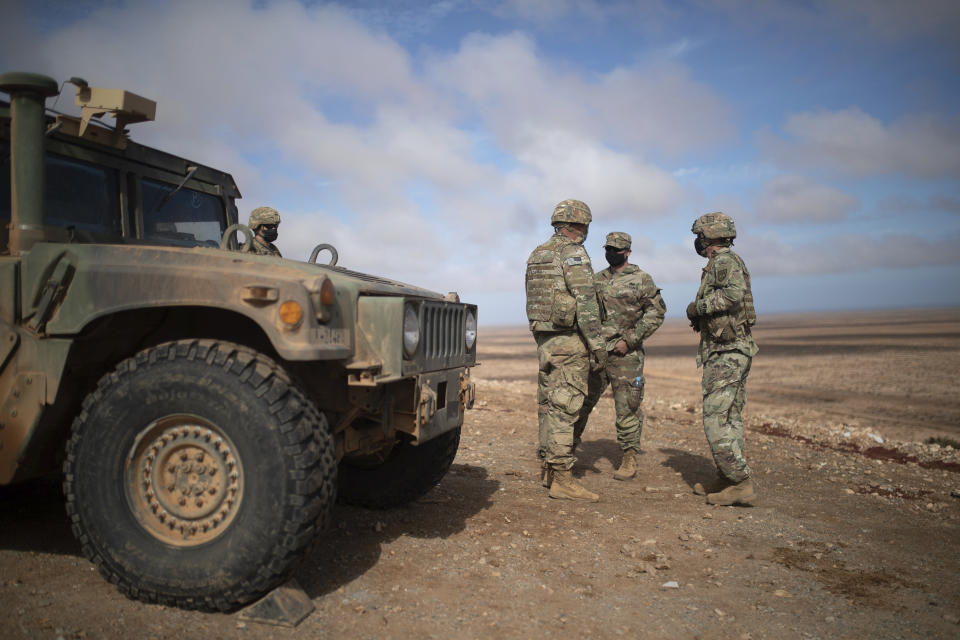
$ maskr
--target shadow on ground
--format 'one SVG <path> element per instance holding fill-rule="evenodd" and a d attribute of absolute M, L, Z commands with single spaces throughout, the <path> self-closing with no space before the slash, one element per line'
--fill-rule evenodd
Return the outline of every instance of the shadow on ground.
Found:
<path fill-rule="evenodd" d="M 661 448 L 659 451 L 667 456 L 662 465 L 668 467 L 681 474 L 683 480 L 691 489 L 696 482 L 707 483 L 713 480 L 716 475 L 716 468 L 714 462 L 707 457 L 680 450 L 667 448 Z"/>
<path fill-rule="evenodd" d="M 72 534 L 65 508 L 65 501 L 62 491 L 62 476 L 54 475 L 0 488 L 0 549 L 78 556 L 82 555 L 80 546 Z"/>
<path fill-rule="evenodd" d="M 615 469 L 619 467 L 622 461 L 623 453 L 618 442 L 614 439 L 601 439 L 584 441 L 576 452 L 577 462 L 575 473 L 580 476 L 580 471 L 588 471 L 600 473 L 606 470 L 597 469 L 597 462 L 604 459 Z M 642 466 L 646 452 L 640 451 L 640 463 Z"/>
<path fill-rule="evenodd" d="M 439 485 L 423 497 L 406 506 L 388 510 L 373 510 L 339 505 L 335 508 L 331 528 L 320 535 L 292 574 L 312 599 L 322 596 L 352 581 L 375 565 L 380 557 L 382 546 L 401 536 L 420 538 L 445 538 L 464 530 L 468 519 L 493 505 L 492 496 L 500 487 L 500 482 L 489 478 L 485 468 L 455 463 Z M 0 488 L 0 549 L 82 557 L 80 546 L 72 534 L 65 510 L 60 476 L 53 476 Z"/>
<path fill-rule="evenodd" d="M 376 510 L 338 505 L 334 512 L 332 528 L 318 538 L 313 547 L 293 575 L 311 598 L 321 597 L 351 582 L 375 566 L 381 555 L 383 546 L 403 536 L 426 539 L 445 538 L 465 530 L 468 519 L 493 505 L 492 497 L 500 487 L 501 483 L 488 477 L 487 470 L 482 467 L 464 464 L 454 464 L 439 485 L 423 497 L 405 506 L 387 510 Z M 421 560 L 413 556 L 410 561 L 415 563 Z"/>

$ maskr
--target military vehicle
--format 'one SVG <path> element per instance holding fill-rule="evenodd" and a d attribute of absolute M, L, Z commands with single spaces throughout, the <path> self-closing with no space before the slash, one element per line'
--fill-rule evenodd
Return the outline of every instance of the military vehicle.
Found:
<path fill-rule="evenodd" d="M 308 262 L 242 252 L 252 237 L 237 218 L 238 189 L 230 174 L 130 141 L 125 126 L 154 118 L 156 103 L 127 91 L 95 88 L 73 77 L 80 117 L 46 112 L 45 99 L 59 93 L 56 81 L 43 75 L 14 72 L 0 75 L 0 89 L 11 97 L 0 105 L 0 330 L 0 484 L 9 484 L 62 470 L 67 513 L 84 554 L 129 597 L 190 608 L 233 610 L 278 586 L 330 518 L 335 499 L 379 509 L 403 504 L 424 494 L 446 474 L 456 454 L 464 412 L 475 398 L 468 368 L 476 363 L 477 308 L 457 298 L 339 267 L 334 247 L 319 244 Z M 331 252 L 330 264 L 315 263 L 323 247 Z M 103 125 L 104 114 L 115 117 L 116 126 Z"/>

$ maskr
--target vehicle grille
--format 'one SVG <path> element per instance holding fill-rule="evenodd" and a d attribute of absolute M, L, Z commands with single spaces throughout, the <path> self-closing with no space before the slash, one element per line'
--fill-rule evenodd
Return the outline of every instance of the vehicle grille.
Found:
<path fill-rule="evenodd" d="M 425 367 L 430 365 L 447 366 L 449 359 L 465 355 L 464 330 L 464 323 L 465 307 L 459 304 L 435 302 L 424 302 L 422 307 L 421 328 L 422 347 Z"/>

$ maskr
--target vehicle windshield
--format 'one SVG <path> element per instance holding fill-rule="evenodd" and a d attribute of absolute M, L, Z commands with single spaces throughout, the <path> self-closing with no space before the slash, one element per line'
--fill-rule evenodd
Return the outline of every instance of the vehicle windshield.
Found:
<path fill-rule="evenodd" d="M 144 178 L 142 182 L 142 191 L 144 238 L 149 241 L 165 243 L 207 244 L 213 246 L 218 246 L 226 226 L 222 200 L 217 196 L 186 188 L 177 189 L 176 185 Z"/>

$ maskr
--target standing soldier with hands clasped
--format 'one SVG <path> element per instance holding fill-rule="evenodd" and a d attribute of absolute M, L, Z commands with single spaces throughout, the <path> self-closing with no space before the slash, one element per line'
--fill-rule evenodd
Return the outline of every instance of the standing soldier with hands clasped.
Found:
<path fill-rule="evenodd" d="M 627 262 L 631 252 L 631 237 L 625 232 L 613 232 L 606 235 L 605 256 L 609 266 L 595 275 L 595 284 L 605 315 L 602 325 L 602 334 L 608 356 L 605 370 L 592 372 L 589 379 L 588 394 L 575 429 L 575 441 L 579 442 L 590 414 L 609 383 L 612 388 L 616 414 L 617 440 L 623 452 L 622 464 L 614 473 L 614 479 L 627 480 L 636 475 L 644 415 L 641 406 L 644 388 L 643 368 L 644 364 L 643 341 L 654 333 L 663 323 L 666 309 L 659 290 L 650 276 L 638 267 Z"/>
<path fill-rule="evenodd" d="M 589 256 L 583 246 L 592 217 L 589 207 L 579 200 L 564 200 L 555 207 L 551 220 L 556 233 L 533 251 L 527 261 L 525 281 L 527 317 L 538 347 L 539 369 L 538 384 L 539 454 L 542 458 L 543 484 L 549 487 L 549 497 L 596 502 L 600 497 L 580 485 L 573 476 L 574 454 L 574 427 L 586 395 L 590 370 L 601 370 L 606 364 L 607 352 L 601 334 L 600 313 Z"/>
<path fill-rule="evenodd" d="M 756 319 L 749 273 L 742 259 L 730 249 L 737 234 L 733 220 L 724 214 L 718 212 L 701 215 L 693 224 L 692 231 L 696 235 L 695 248 L 698 254 L 707 258 L 696 299 L 689 304 L 686 312 L 693 328 L 700 333 L 700 345 L 696 363 L 703 366 L 702 388 L 704 429 L 718 470 L 716 482 L 706 487 L 697 482 L 693 490 L 699 495 L 707 495 L 707 503 L 721 505 L 751 505 L 756 499 L 756 492 L 744 454 L 744 427 L 741 414 L 746 400 L 746 382 L 752 358 L 759 350 L 750 333 Z"/>

